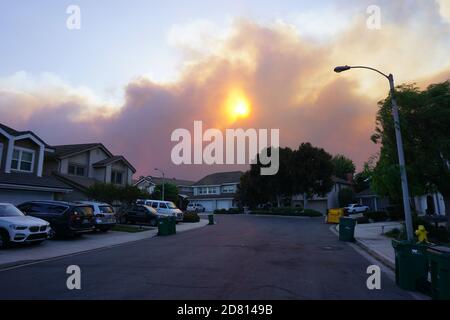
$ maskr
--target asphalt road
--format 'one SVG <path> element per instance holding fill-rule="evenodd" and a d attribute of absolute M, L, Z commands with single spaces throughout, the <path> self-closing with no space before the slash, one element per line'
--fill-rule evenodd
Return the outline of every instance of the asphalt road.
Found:
<path fill-rule="evenodd" d="M 0 271 L 0 299 L 196 299 L 411 299 L 412 295 L 397 288 L 390 277 L 383 272 L 381 280 L 382 290 L 367 290 L 367 267 L 373 263 L 350 246 L 339 241 L 322 219 L 238 216 L 217 216 L 218 224 L 172 236 L 149 239 L 116 247 Z M 66 268 L 70 265 L 78 265 L 81 269 L 81 290 L 68 290 L 66 286 Z"/>

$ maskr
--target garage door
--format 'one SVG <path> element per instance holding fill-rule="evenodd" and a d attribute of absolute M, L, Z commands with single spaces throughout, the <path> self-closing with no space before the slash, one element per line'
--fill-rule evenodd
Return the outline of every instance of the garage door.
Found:
<path fill-rule="evenodd" d="M 213 201 L 198 201 L 196 202 L 204 206 L 205 207 L 205 211 L 207 212 L 211 212 L 215 210 L 215 205 L 214 207 L 215 202 Z"/>
<path fill-rule="evenodd" d="M 25 191 L 27 190 L 10 190 L 0 189 L 0 202 L 12 203 L 16 205 L 22 203 L 26 201 L 37 200 L 53 200 L 53 193 L 51 192 Z"/>
<path fill-rule="evenodd" d="M 217 208 L 220 209 L 230 209 L 232 206 L 232 200 L 218 200 L 217 203 Z"/>

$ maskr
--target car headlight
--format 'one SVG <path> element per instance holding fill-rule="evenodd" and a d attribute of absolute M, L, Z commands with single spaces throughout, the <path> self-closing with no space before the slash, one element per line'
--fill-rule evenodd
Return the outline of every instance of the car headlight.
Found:
<path fill-rule="evenodd" d="M 10 225 L 10 228 L 14 230 L 26 230 L 27 228 L 26 226 L 14 225 Z"/>

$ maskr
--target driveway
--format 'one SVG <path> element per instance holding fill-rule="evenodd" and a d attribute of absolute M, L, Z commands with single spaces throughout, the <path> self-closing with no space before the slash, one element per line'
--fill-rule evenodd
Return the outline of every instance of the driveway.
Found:
<path fill-rule="evenodd" d="M 366 284 L 368 266 L 374 263 L 347 244 L 339 242 L 337 238 L 323 222 L 322 218 L 299 218 L 236 216 L 216 216 L 218 224 L 180 234 L 176 236 L 147 239 L 102 250 L 0 271 L 0 282 L 3 288 L 0 292 L 0 299 L 34 298 L 40 299 L 245 299 L 413 299 L 412 295 L 396 287 L 392 279 L 392 274 L 383 273 L 381 278 L 382 290 L 368 290 Z M 66 286 L 67 275 L 66 270 L 71 264 L 81 267 L 81 290 L 68 290 Z"/>

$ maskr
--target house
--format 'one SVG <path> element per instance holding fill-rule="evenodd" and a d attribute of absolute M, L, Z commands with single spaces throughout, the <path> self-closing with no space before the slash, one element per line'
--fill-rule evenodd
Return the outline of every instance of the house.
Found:
<path fill-rule="evenodd" d="M 419 215 L 446 215 L 445 211 L 445 205 L 443 197 L 440 193 L 431 193 L 425 195 L 419 196 L 415 196 L 413 200 L 415 209 Z M 381 197 L 376 194 L 371 188 L 369 188 L 361 192 L 356 195 L 356 198 L 359 203 L 369 206 L 373 211 L 383 211 L 390 206 L 389 198 L 385 197 Z"/>
<path fill-rule="evenodd" d="M 83 200 L 87 199 L 86 192 L 88 188 L 96 183 L 110 183 L 122 186 L 132 184 L 132 177 L 136 170 L 127 160 L 124 156 L 114 155 L 101 143 L 92 143 L 90 144 L 83 144 L 63 145 L 53 146 L 54 152 L 45 154 L 45 161 L 44 170 L 46 175 L 53 175 L 61 181 L 73 188 L 75 191 L 64 196 L 64 200 L 68 201 L 75 200 Z"/>
<path fill-rule="evenodd" d="M 54 177 L 45 175 L 44 165 L 45 155 L 55 153 L 55 149 L 47 144 L 39 137 L 31 131 L 18 131 L 3 124 L 0 124 L 0 202 L 6 202 L 16 204 L 31 200 L 60 200 L 66 195 L 73 191 L 71 187 L 61 182 Z"/>
<path fill-rule="evenodd" d="M 151 195 L 154 191 L 156 186 L 165 183 L 175 184 L 178 188 L 179 195 L 184 198 L 187 198 L 193 195 L 193 190 L 192 186 L 194 183 L 193 181 L 183 180 L 172 178 L 173 179 L 167 178 L 164 179 L 160 177 L 146 176 L 142 176 L 132 184 L 137 187 L 141 190 L 145 191 Z"/>
<path fill-rule="evenodd" d="M 307 198 L 307 208 L 315 210 L 323 214 L 327 214 L 328 209 L 335 208 L 339 208 L 339 191 L 345 188 L 352 188 L 352 181 L 343 179 L 336 177 L 332 177 L 334 184 L 332 190 L 323 197 L 315 195 L 311 198 Z M 292 206 L 296 206 L 298 205 L 303 206 L 303 195 L 294 195 L 292 198 Z"/>
<path fill-rule="evenodd" d="M 207 176 L 192 185 L 193 191 L 193 196 L 189 198 L 189 202 L 203 205 L 208 213 L 218 209 L 226 209 L 235 208 L 237 205 L 235 200 L 234 200 L 241 177 L 244 173 L 240 171 L 236 171 L 234 172 L 227 172 L 215 173 Z"/>

